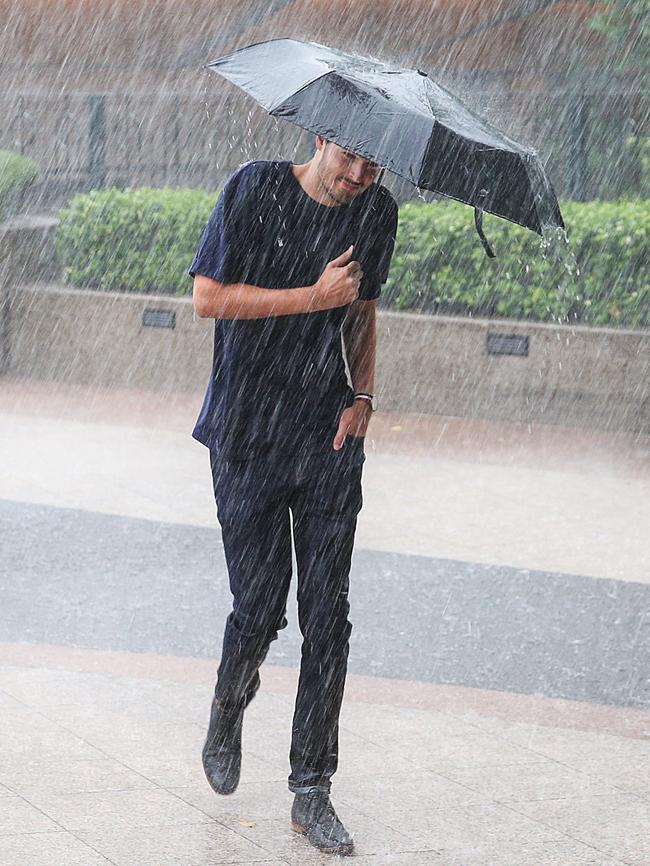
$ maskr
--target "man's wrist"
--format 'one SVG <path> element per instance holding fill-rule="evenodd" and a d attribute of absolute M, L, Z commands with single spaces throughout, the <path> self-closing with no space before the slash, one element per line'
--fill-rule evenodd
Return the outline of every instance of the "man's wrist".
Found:
<path fill-rule="evenodd" d="M 374 395 L 370 393 L 366 392 L 354 392 L 354 401 L 363 403 L 370 408 L 371 411 L 375 411 L 374 399 Z"/>

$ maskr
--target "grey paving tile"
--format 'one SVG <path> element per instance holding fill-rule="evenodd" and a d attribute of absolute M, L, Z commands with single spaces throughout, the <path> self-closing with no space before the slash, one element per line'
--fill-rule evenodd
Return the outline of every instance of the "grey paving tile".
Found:
<path fill-rule="evenodd" d="M 51 761 L 33 760 L 26 762 L 15 762 L 9 771 L 0 773 L 0 778 L 10 784 L 13 790 L 27 797 L 38 792 L 42 794 L 68 794 L 141 789 L 150 789 L 154 787 L 152 782 L 116 761 L 109 759 L 101 758 L 96 760 L 79 760 L 69 761 L 64 764 Z"/>
<path fill-rule="evenodd" d="M 163 707 L 154 706 L 154 722 L 148 712 L 145 719 L 130 715 L 125 711 L 98 710 L 90 705 L 79 707 L 62 706 L 51 711 L 66 727 L 70 727 L 102 753 L 102 757 L 112 757 L 158 785 L 169 787 L 196 784 L 202 780 L 200 757 L 205 735 L 205 728 L 195 723 L 170 720 L 165 717 Z M 285 747 L 276 767 L 267 761 L 250 755 L 249 745 L 254 745 L 266 756 L 269 751 L 260 735 L 247 724 L 244 731 L 244 746 L 246 753 L 243 772 L 245 778 L 257 780 L 281 779 L 287 775 Z"/>
<path fill-rule="evenodd" d="M 213 683 L 200 686 L 172 683 L 165 683 L 166 688 L 157 695 L 150 695 L 149 699 L 164 709 L 173 713 L 179 718 L 199 724 L 203 726 L 207 726 L 213 687 Z"/>
<path fill-rule="evenodd" d="M 355 856 L 353 860 L 354 866 L 389 866 L 451 866 L 448 860 L 444 860 L 436 851 L 422 851 L 383 854 L 367 856 L 368 855 Z"/>
<path fill-rule="evenodd" d="M 266 852 L 266 856 L 275 857 L 288 864 L 298 863 L 306 865 L 313 862 L 325 862 L 325 856 L 313 849 L 305 839 L 291 830 L 287 814 L 283 819 L 261 820 L 255 821 L 230 817 L 224 820 L 224 824 Z"/>
<path fill-rule="evenodd" d="M 87 697 L 85 703 L 69 704 L 43 707 L 42 712 L 49 719 L 73 731 L 83 734 L 100 726 L 112 726 L 117 729 L 126 729 L 160 725 L 164 726 L 194 724 L 183 719 L 172 709 L 162 706 L 147 699 L 134 700 L 130 699 L 117 702 L 113 701 L 110 706 L 103 706 L 101 702 L 96 704 L 93 700 L 94 696 L 91 692 Z"/>
<path fill-rule="evenodd" d="M 277 771 L 281 771 L 282 777 L 286 779 L 290 773 L 289 760 L 289 732 L 283 738 L 270 741 L 265 743 L 261 738 L 256 742 L 250 736 L 246 736 L 243 745 L 243 752 L 247 759 L 254 759 L 274 768 Z"/>
<path fill-rule="evenodd" d="M 504 719 L 492 719 L 484 718 L 476 723 L 484 730 L 550 758 L 558 760 L 570 759 L 588 761 L 599 755 L 604 755 L 607 760 L 618 758 L 640 758 L 647 761 L 650 757 L 650 739 L 638 739 L 613 735 L 594 731 L 585 731 L 561 727 L 509 721 Z M 648 732 L 650 736 L 650 722 Z"/>
<path fill-rule="evenodd" d="M 40 810 L 21 797 L 16 796 L 0 797 L 0 836 L 19 833 L 23 834 L 50 831 L 55 832 L 61 829 L 54 821 Z"/>
<path fill-rule="evenodd" d="M 110 861 L 67 832 L 48 832 L 44 833 L 22 834 L 0 837 L 0 863 L 4 866 L 109 866 Z"/>
<path fill-rule="evenodd" d="M 605 756 L 596 756 L 588 761 L 577 761 L 577 768 L 593 777 L 609 784 L 623 792 L 634 793 L 642 793 L 647 788 L 650 777 L 650 763 L 642 758 L 637 760 L 632 757 L 621 757 L 617 759 L 608 760 Z"/>
<path fill-rule="evenodd" d="M 370 817 L 348 807 L 337 806 L 337 810 L 343 819 L 346 826 L 354 840 L 356 854 L 360 856 L 372 856 L 397 855 L 420 850 L 421 846 L 406 834 L 398 829 L 388 827 L 375 817 Z"/>
<path fill-rule="evenodd" d="M 8 671 L 7 667 L 0 666 L 0 710 L 2 710 L 3 714 L 14 707 L 20 705 L 20 702 L 5 690 L 2 687 L 2 675 Z M 12 674 L 16 669 L 12 668 L 11 670 Z"/>
<path fill-rule="evenodd" d="M 174 788 L 188 786 L 201 788 L 206 784 L 201 763 L 201 747 L 195 747 L 187 757 L 177 757 L 166 753 L 165 749 L 141 752 L 122 752 L 124 762 L 133 770 L 150 780 L 157 785 L 166 788 Z M 286 783 L 289 768 L 277 768 L 262 760 L 244 752 L 242 767 L 242 784 L 274 781 L 278 784 Z"/>
<path fill-rule="evenodd" d="M 590 845 L 585 845 L 570 839 L 563 839 L 549 842 L 543 845 L 531 847 L 527 856 L 531 859 L 527 862 L 532 862 L 537 866 L 558 866 L 558 864 L 571 864 L 571 866 L 624 866 L 624 861 L 616 857 L 612 857 L 600 851 L 596 850 Z M 521 853 L 514 848 L 504 852 L 503 866 L 521 866 Z"/>
<path fill-rule="evenodd" d="M 412 761 L 407 761 L 401 756 L 396 755 L 389 748 L 366 741 L 354 734 L 344 731 L 340 734 L 339 768 L 336 779 L 370 776 L 378 777 L 388 775 L 395 775 L 402 767 L 405 774 L 410 772 L 412 765 Z"/>
<path fill-rule="evenodd" d="M 80 838 L 107 857 L 116 866 L 207 866 L 231 864 L 259 864 L 277 861 L 278 857 L 268 853 L 254 843 L 228 828 L 213 821 L 200 824 L 181 824 L 135 827 L 131 826 L 121 827 L 119 834 L 108 825 L 86 827 L 79 834 Z"/>
<path fill-rule="evenodd" d="M 344 703 L 341 716 L 341 727 L 369 741 L 391 748 L 404 735 L 417 737 L 425 742 L 434 743 L 442 737 L 453 737 L 481 733 L 481 729 L 472 722 L 461 717 L 429 710 L 391 706 L 387 704 L 350 703 Z"/>
<path fill-rule="evenodd" d="M 496 766 L 460 769 L 456 768 L 446 768 L 442 773 L 445 777 L 481 794 L 487 798 L 503 802 L 552 799 L 617 793 L 615 789 L 602 780 L 596 779 L 556 762 L 547 761 L 531 764 Z"/>
<path fill-rule="evenodd" d="M 32 802 L 69 831 L 76 833 L 93 826 L 112 826 L 116 834 L 127 827 L 150 827 L 175 824 L 188 825 L 210 821 L 204 813 L 166 791 L 154 789 L 133 791 L 109 791 L 79 794 L 50 794 L 36 793 L 30 798 Z"/>
<path fill-rule="evenodd" d="M 538 755 L 540 759 L 551 759 L 624 791 L 633 792 L 647 790 L 650 777 L 650 739 L 635 739 L 594 732 L 579 731 L 561 728 L 510 722 L 506 720 L 485 719 L 479 723 L 496 735 L 526 748 Z"/>
<path fill-rule="evenodd" d="M 174 790 L 178 795 L 186 798 L 225 825 L 290 863 L 300 864 L 310 862 L 329 862 L 327 856 L 313 850 L 304 839 L 292 831 L 290 825 L 290 815 L 292 796 L 287 790 L 274 785 L 241 785 L 235 794 L 226 798 L 216 797 L 206 786 L 206 790 L 199 792 L 189 789 Z M 377 854 L 388 851 L 396 852 L 414 849 L 415 843 L 402 833 L 388 826 L 363 810 L 357 809 L 343 802 L 342 798 L 333 795 L 333 799 L 340 815 L 354 836 L 357 849 L 362 854 Z"/>
<path fill-rule="evenodd" d="M 478 793 L 444 777 L 425 771 L 410 774 L 404 773 L 379 778 L 369 777 L 353 779 L 337 778 L 333 787 L 333 799 L 336 804 L 339 799 L 344 803 L 399 830 L 409 836 L 408 825 L 401 824 L 404 814 L 410 814 L 413 822 L 418 822 L 434 811 L 459 807 L 471 801 L 485 802 L 485 798 Z"/>
<path fill-rule="evenodd" d="M 13 697 L 5 692 L 0 692 L 0 716 L 2 720 L 2 725 L 9 727 L 17 724 L 24 719 L 28 720 L 41 715 L 36 709 Z"/>
<path fill-rule="evenodd" d="M 70 760 L 86 758 L 90 759 L 101 757 L 97 749 L 80 737 L 67 731 L 36 713 L 13 720 L 3 718 L 1 735 L 2 739 L 2 749 L 0 753 L 0 771 L 5 771 L 14 766 L 16 762 L 28 761 L 37 757 L 45 761 L 57 761 L 64 763 Z"/>
<path fill-rule="evenodd" d="M 245 746 L 251 753 L 264 757 L 273 755 L 277 761 L 279 756 L 286 756 L 289 751 L 292 719 L 289 713 L 279 717 L 272 709 L 268 709 L 268 717 L 262 718 L 254 715 L 248 710 L 244 720 L 243 736 L 245 741 Z"/>
<path fill-rule="evenodd" d="M 413 808 L 400 814 L 392 813 L 388 822 L 413 840 L 417 848 L 436 850 L 453 862 L 459 859 L 471 864 L 475 862 L 501 864 L 503 851 L 516 850 L 521 853 L 563 838 L 563 833 L 498 804 L 474 802 L 456 808 L 450 807 L 436 810 Z M 519 866 L 532 862 L 522 857 Z"/>
<path fill-rule="evenodd" d="M 261 693 L 246 714 L 242 785 L 232 797 L 218 798 L 207 786 L 199 763 L 211 690 L 183 684 L 143 683 L 98 675 L 3 670 L 5 682 L 19 697 L 0 692 L 0 806 L 21 800 L 12 793 L 17 789 L 29 799 L 27 812 L 12 804 L 14 833 L 0 839 L 27 838 L 25 816 L 35 822 L 34 836 L 69 838 L 53 821 L 59 821 L 119 865 L 201 866 L 264 862 L 305 866 L 333 862 L 289 830 L 291 796 L 286 787 L 293 695 Z M 421 710 L 355 704 L 345 709 L 341 740 L 341 767 L 334 784 L 333 801 L 355 837 L 358 863 L 391 866 L 496 866 L 618 866 L 617 857 L 633 866 L 650 863 L 650 852 L 637 827 L 650 824 L 646 742 L 494 721 L 482 728 L 474 720 Z M 33 863 L 94 866 L 104 860 L 74 839 L 68 863 L 65 844 L 58 843 L 51 858 Z M 557 805 L 590 802 L 602 806 L 613 786 L 627 785 L 634 795 L 614 794 L 595 820 L 586 808 Z M 0 849 L 0 863 L 32 864 L 30 842 L 22 861 L 13 842 Z M 19 702 L 42 687 L 47 694 L 42 713 Z M 81 860 L 79 844 L 90 856 Z"/>
<path fill-rule="evenodd" d="M 176 721 L 165 716 L 161 708 L 154 707 L 157 718 L 144 720 L 136 715 L 132 715 L 125 711 L 118 712 L 98 709 L 89 705 L 84 706 L 59 708 L 54 722 L 88 741 L 99 748 L 115 750 L 136 748 L 137 749 L 161 746 L 168 750 L 180 751 L 194 748 L 203 741 L 203 733 L 199 726 L 190 722 Z"/>
<path fill-rule="evenodd" d="M 587 846 L 567 840 L 550 842 L 541 844 L 491 844 L 482 848 L 467 840 L 463 844 L 462 840 L 453 848 L 443 846 L 440 850 L 433 850 L 374 856 L 362 856 L 354 858 L 354 864 L 361 866 L 624 866 L 623 861 L 609 857 Z"/>
<path fill-rule="evenodd" d="M 181 757 L 166 754 L 165 749 L 144 752 L 136 751 L 121 751 L 124 763 L 134 772 L 159 787 L 168 788 L 186 785 L 201 785 L 204 779 L 200 761 L 200 753 L 195 753 L 187 757 Z M 118 750 L 114 754 L 121 754 Z"/>
<path fill-rule="evenodd" d="M 286 786 L 286 782 L 262 782 L 250 784 L 241 784 L 233 794 L 227 797 L 221 797 L 212 792 L 204 778 L 201 786 L 170 788 L 171 792 L 211 817 L 233 827 L 237 821 L 253 822 L 273 820 L 288 822 L 292 803 L 292 796 Z"/>
<path fill-rule="evenodd" d="M 246 718 L 265 727 L 271 727 L 275 724 L 283 728 L 286 721 L 290 721 L 293 715 L 294 709 L 295 690 L 291 689 L 285 692 L 278 692 L 268 691 L 265 681 L 266 673 L 269 669 L 270 665 L 264 665 L 260 673 L 262 684 L 255 698 L 246 710 Z M 297 687 L 297 675 L 296 677 L 296 689 Z"/>
<path fill-rule="evenodd" d="M 103 757 L 115 759 L 158 784 L 181 784 L 189 779 L 195 780 L 204 737 L 197 727 L 191 724 L 169 724 L 153 725 L 127 721 L 122 725 L 116 724 L 113 730 L 105 720 L 100 719 L 85 732 L 89 742 Z"/>
<path fill-rule="evenodd" d="M 304 837 L 294 832 L 291 827 L 289 813 L 281 819 L 267 820 L 247 820 L 239 818 L 226 818 L 223 822 L 237 832 L 290 863 L 301 864 L 306 856 L 322 856 L 314 851 Z M 337 806 L 338 814 L 355 840 L 355 849 L 358 854 L 375 855 L 413 850 L 417 847 L 414 842 L 401 833 L 362 813 L 347 806 Z"/>
<path fill-rule="evenodd" d="M 646 866 L 650 861 L 650 804 L 635 796 L 621 793 L 615 796 L 595 796 L 578 799 L 550 800 L 533 803 L 517 803 L 515 808 L 523 814 L 571 836 L 578 841 L 591 845 L 611 857 L 616 857 L 635 866 Z"/>
<path fill-rule="evenodd" d="M 285 760 L 281 766 L 276 766 L 268 761 L 257 758 L 249 754 L 244 749 L 242 760 L 241 780 L 243 784 L 266 782 L 275 782 L 281 787 L 286 786 L 290 770 L 288 756 L 285 756 Z M 271 755 L 270 759 L 277 760 L 276 755 Z"/>
<path fill-rule="evenodd" d="M 403 741 L 393 749 L 395 755 L 409 761 L 416 760 L 419 765 L 428 769 L 444 771 L 446 767 L 466 767 L 532 764 L 540 761 L 539 755 L 525 748 L 490 735 L 478 733 L 452 737 L 439 737 L 432 739 L 428 737 L 405 737 Z"/>

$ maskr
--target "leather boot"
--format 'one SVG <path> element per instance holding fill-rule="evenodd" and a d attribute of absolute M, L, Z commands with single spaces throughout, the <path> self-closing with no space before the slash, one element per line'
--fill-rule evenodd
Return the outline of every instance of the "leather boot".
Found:
<path fill-rule="evenodd" d="M 353 853 L 354 847 L 352 839 L 338 817 L 330 800 L 329 792 L 321 788 L 315 787 L 305 793 L 296 793 L 291 813 L 292 827 L 294 831 L 305 835 L 310 843 L 319 850 L 329 853 L 341 855 L 349 855 Z"/>
<path fill-rule="evenodd" d="M 210 785 L 215 792 L 222 795 L 228 795 L 235 791 L 239 783 L 241 767 L 241 740 L 244 709 L 227 711 L 213 699 L 208 732 L 202 753 L 203 770 Z"/>

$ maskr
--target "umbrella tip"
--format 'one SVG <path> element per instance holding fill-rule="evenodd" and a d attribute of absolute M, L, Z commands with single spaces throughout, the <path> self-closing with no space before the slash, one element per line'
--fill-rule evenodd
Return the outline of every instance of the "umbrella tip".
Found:
<path fill-rule="evenodd" d="M 428 77 L 427 73 L 419 69 L 416 70 L 418 74 L 424 77 Z"/>

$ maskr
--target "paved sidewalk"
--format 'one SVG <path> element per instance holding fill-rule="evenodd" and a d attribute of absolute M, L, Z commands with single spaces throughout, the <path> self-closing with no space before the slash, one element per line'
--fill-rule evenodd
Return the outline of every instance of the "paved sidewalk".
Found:
<path fill-rule="evenodd" d="M 366 444 L 367 459 L 364 471 L 364 506 L 359 523 L 356 547 L 628 581 L 650 583 L 650 438 L 544 427 L 376 413 Z M 207 450 L 189 437 L 202 398 L 64 386 L 0 378 L 0 452 L 11 454 L 11 463 L 3 470 L 0 498 L 199 526 L 215 526 Z"/>
<path fill-rule="evenodd" d="M 242 783 L 233 797 L 218 798 L 203 779 L 199 758 L 214 663 L 196 660 L 16 646 L 0 648 L 0 700 L 3 744 L 0 771 L 0 862 L 5 866 L 210 866 L 214 864 L 320 864 L 334 859 L 312 850 L 289 826 L 290 795 L 286 788 L 288 742 L 296 672 L 268 666 L 263 673 L 264 687 L 247 712 Z M 648 714 L 449 687 L 432 687 L 351 677 L 342 718 L 341 763 L 334 790 L 337 807 L 355 837 L 356 863 L 373 866 L 605 866 L 650 864 L 650 759 Z"/>
<path fill-rule="evenodd" d="M 385 567 L 368 613 L 394 635 L 396 600 L 388 591 L 421 579 L 425 591 L 462 586 L 470 618 L 449 623 L 447 605 L 429 597 L 432 641 L 453 633 L 455 662 L 498 640 L 486 628 L 492 575 L 519 568 L 523 579 L 505 585 L 526 596 L 512 600 L 524 627 L 541 619 L 541 602 L 554 572 L 567 588 L 535 644 L 522 632 L 519 653 L 539 654 L 549 675 L 518 689 L 469 687 L 460 670 L 453 682 L 436 681 L 436 650 L 408 642 L 409 619 L 399 614 L 403 637 L 398 648 L 407 670 L 422 670 L 422 653 L 431 653 L 431 677 L 350 675 L 342 717 L 340 769 L 335 778 L 334 802 L 355 838 L 359 866 L 650 866 L 650 712 L 639 708 L 647 687 L 650 561 L 650 443 L 647 438 L 378 414 L 368 441 L 364 507 L 358 539 L 360 585 L 368 568 Z M 0 866 L 201 866 L 263 863 L 270 866 L 340 862 L 314 851 L 289 829 L 288 754 L 296 669 L 282 662 L 265 665 L 261 692 L 246 714 L 242 785 L 231 798 L 213 795 L 202 775 L 200 754 L 217 660 L 181 655 L 186 650 L 128 652 L 133 636 L 118 615 L 137 593 L 169 595 L 172 605 L 143 610 L 162 634 L 182 634 L 173 607 L 192 618 L 195 630 L 222 629 L 193 608 L 181 610 L 197 579 L 179 569 L 172 577 L 155 570 L 155 550 L 131 550 L 136 568 L 121 575 L 99 575 L 109 589 L 100 599 L 116 628 L 93 650 L 93 626 L 95 589 L 74 572 L 38 641 L 26 637 L 60 585 L 54 580 L 61 559 L 55 534 L 34 538 L 25 527 L 22 555 L 0 579 L 0 629 L 0 682 Z M 125 549 L 136 542 L 134 521 L 149 522 L 153 539 L 178 533 L 180 555 L 189 559 L 191 533 L 214 525 L 206 452 L 187 436 L 200 398 L 74 388 L 0 378 L 0 451 L 12 458 L 0 465 L 0 513 L 26 515 L 25 506 L 43 506 L 44 527 L 51 512 L 88 525 L 74 515 L 85 514 L 97 530 L 77 540 L 80 559 L 107 541 L 108 515 L 121 519 L 113 528 Z M 596 676 L 602 659 L 630 683 L 630 700 L 605 688 L 601 702 L 552 697 L 557 682 Z M 562 654 L 586 639 L 595 665 L 576 671 Z M 495 655 L 491 669 L 513 670 L 518 658 Z M 67 599 L 72 608 L 62 636 L 57 627 Z M 620 628 L 629 633 L 625 650 L 615 642 Z M 418 554 L 416 571 L 400 572 Z M 517 625 L 509 605 L 502 618 Z M 178 603 L 176 583 L 188 587 Z M 375 643 L 376 659 L 387 650 Z"/>

